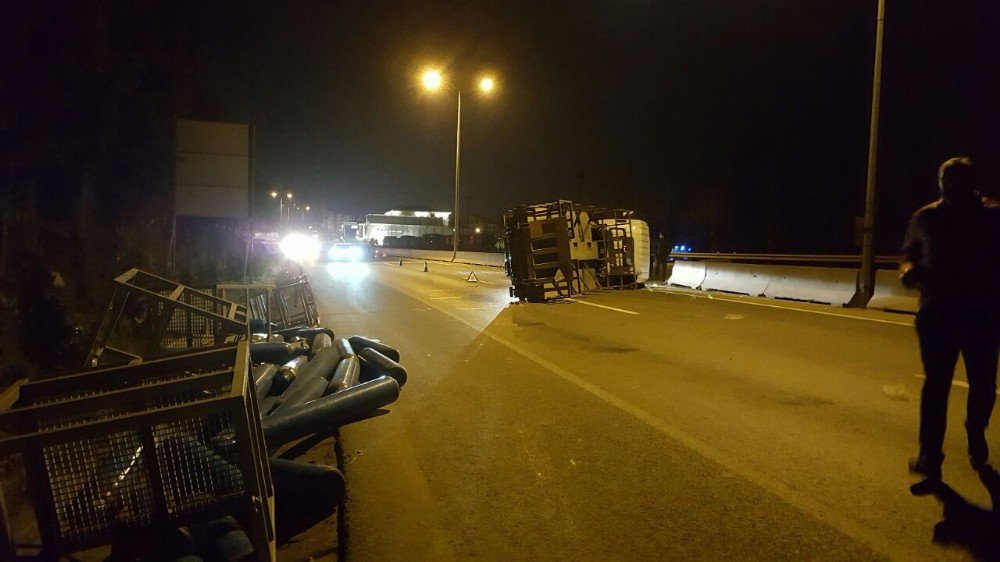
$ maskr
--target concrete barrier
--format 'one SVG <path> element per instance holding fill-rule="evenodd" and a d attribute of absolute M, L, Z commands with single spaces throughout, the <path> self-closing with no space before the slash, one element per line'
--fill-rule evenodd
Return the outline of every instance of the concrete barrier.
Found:
<path fill-rule="evenodd" d="M 916 312 L 919 306 L 919 291 L 906 289 L 899 280 L 897 270 L 877 270 L 873 295 L 867 306 L 871 308 L 905 312 Z"/>
<path fill-rule="evenodd" d="M 667 282 L 668 284 L 682 286 L 694 289 L 698 289 L 702 284 L 706 276 L 706 264 L 703 262 L 681 261 L 675 261 L 671 273 L 670 277 Z"/>
<path fill-rule="evenodd" d="M 851 301 L 857 290 L 858 269 L 848 268 L 785 266 L 760 266 L 769 276 L 769 281 L 764 292 L 765 297 L 799 300 L 839 305 L 844 305 Z"/>
<path fill-rule="evenodd" d="M 440 261 L 451 261 L 453 251 L 447 250 L 426 250 L 391 248 L 385 248 L 386 256 L 400 258 L 411 258 Z M 504 254 L 491 252 L 473 252 L 459 251 L 456 257 L 456 262 L 472 265 L 495 267 L 504 267 Z"/>
<path fill-rule="evenodd" d="M 757 296 L 764 294 L 769 282 L 769 277 L 766 266 L 747 264 L 737 264 L 721 262 L 706 262 L 705 267 L 705 278 L 701 285 L 702 290 L 713 290 Z"/>

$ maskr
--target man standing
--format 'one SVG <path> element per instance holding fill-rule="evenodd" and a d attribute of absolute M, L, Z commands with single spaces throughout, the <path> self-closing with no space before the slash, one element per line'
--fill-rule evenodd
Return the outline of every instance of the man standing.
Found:
<path fill-rule="evenodd" d="M 910 463 L 910 471 L 931 478 L 940 478 L 949 393 L 958 356 L 963 355 L 969 386 L 966 425 L 970 463 L 976 471 L 988 468 L 989 454 L 985 433 L 996 399 L 996 377 L 1000 336 L 1000 205 L 979 195 L 973 162 L 966 157 L 948 159 L 939 168 L 940 199 L 920 209 L 911 217 L 903 250 L 900 278 L 905 286 L 920 288 L 920 307 L 915 320 L 925 376 L 921 399 L 921 416 L 919 436 L 920 452 Z"/>
<path fill-rule="evenodd" d="M 666 266 L 670 251 L 667 240 L 665 238 L 663 232 L 660 232 L 653 243 L 652 262 L 653 260 L 652 274 L 652 278 L 657 281 L 666 281 Z"/>

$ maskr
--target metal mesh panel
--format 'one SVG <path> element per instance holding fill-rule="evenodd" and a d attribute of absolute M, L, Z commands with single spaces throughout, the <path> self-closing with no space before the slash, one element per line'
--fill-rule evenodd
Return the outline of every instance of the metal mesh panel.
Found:
<path fill-rule="evenodd" d="M 319 321 L 318 313 L 311 287 L 304 275 L 289 280 L 277 286 L 274 297 L 284 327 L 307 326 L 317 325 Z"/>
<path fill-rule="evenodd" d="M 88 365 L 113 364 L 138 359 L 146 360 L 177 351 L 202 348 L 246 339 L 247 308 L 234 303 L 216 298 L 211 290 L 200 291 L 136 270 L 131 270 L 115 280 L 117 284 L 116 290 L 100 327 L 88 360 Z"/>
<path fill-rule="evenodd" d="M 115 387 L 81 386 L 54 396 L 32 400 L 23 400 L 18 402 L 19 407 L 51 404 L 100 395 L 115 390 L 123 390 L 127 388 L 142 387 L 187 379 L 194 375 L 228 372 L 228 370 L 212 370 L 191 369 L 182 371 L 158 372 L 143 378 L 138 378 L 128 384 L 121 384 Z M 202 390 L 197 393 L 173 394 L 155 397 L 144 404 L 151 409 L 170 406 L 224 394 L 230 391 L 231 386 L 221 386 Z M 81 410 L 72 414 L 67 414 L 60 418 L 68 423 L 62 425 L 70 425 L 79 421 L 97 421 L 113 415 L 123 415 L 137 410 L 120 403 L 108 409 L 90 410 Z M 51 427 L 61 427 L 61 425 L 54 425 Z"/>
<path fill-rule="evenodd" d="M 137 528 L 151 523 L 154 507 L 149 475 L 142 460 L 143 448 L 138 431 L 127 431 L 109 435 L 70 441 L 43 448 L 44 466 L 51 492 L 53 518 L 49 520 L 53 527 L 50 531 L 65 544 L 79 544 L 100 536 L 114 528 Z"/>
<path fill-rule="evenodd" d="M 244 342 L 232 348 L 173 357 L 156 362 L 83 372 L 23 385 L 20 392 L 36 397 L 13 409 L 0 412 L 0 428 L 11 431 L 12 436 L 0 432 L 0 492 L 0 500 L 30 497 L 37 534 L 53 553 L 110 543 L 122 532 L 164 524 L 182 524 L 223 513 L 244 514 L 254 522 L 248 528 L 256 548 L 266 550 L 274 537 L 268 513 L 253 504 L 271 496 L 262 444 L 256 441 L 260 434 L 259 419 L 252 402 L 248 344 Z M 21 531 L 26 527 L 0 510 L 0 516 L 10 522 L 18 544 L 33 544 Z M 18 493 L 18 472 L 30 493 Z M 13 467 L 11 457 L 17 457 L 19 466 Z"/>
<path fill-rule="evenodd" d="M 158 425 L 153 428 L 154 439 L 157 443 L 156 457 L 165 489 L 167 512 L 172 515 L 180 515 L 217 502 L 218 498 L 242 493 L 244 489 L 243 476 L 237 465 L 236 448 L 234 444 L 225 439 L 214 439 L 218 434 L 228 432 L 231 422 L 228 413 L 223 412 L 204 417 L 184 419 Z M 214 447 L 205 446 L 204 442 L 213 442 Z"/>
<path fill-rule="evenodd" d="M 208 347 L 216 344 L 216 336 L 220 328 L 218 322 L 213 319 L 193 314 L 187 309 L 173 309 L 163 337 L 160 341 L 159 352 L 165 352 L 195 348 Z"/>
<path fill-rule="evenodd" d="M 14 532 L 14 537 L 18 543 L 26 545 L 41 545 L 42 539 L 35 511 L 32 506 L 32 497 L 29 491 L 28 480 L 29 469 L 25 461 L 25 455 L 19 452 L 15 452 L 7 455 L 0 456 L 0 484 L 3 494 L 3 506 L 6 510 L 6 515 L 8 523 Z M 0 550 L 0 559 L 3 559 L 3 552 Z"/>

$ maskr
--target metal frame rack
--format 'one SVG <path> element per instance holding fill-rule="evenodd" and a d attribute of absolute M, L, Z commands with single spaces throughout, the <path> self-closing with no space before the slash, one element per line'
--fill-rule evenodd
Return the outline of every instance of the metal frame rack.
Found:
<path fill-rule="evenodd" d="M 274 311 L 268 310 L 274 322 L 281 328 L 288 328 L 300 326 L 316 326 L 320 324 L 320 320 L 316 303 L 311 287 L 305 275 L 298 275 L 276 284 L 271 302 L 274 307 Z"/>
<path fill-rule="evenodd" d="M 591 224 L 599 231 L 599 236 L 595 234 L 595 239 L 598 243 L 598 277 L 604 288 L 634 288 L 636 284 L 636 267 L 634 253 L 634 236 L 632 225 L 633 211 L 621 209 L 607 209 L 588 207 Z"/>
<path fill-rule="evenodd" d="M 247 338 L 247 307 L 136 269 L 131 269 L 114 280 L 115 290 L 106 310 L 85 365 L 94 366 L 145 360 L 173 353 L 237 342 Z"/>
<path fill-rule="evenodd" d="M 57 559 L 60 555 L 115 542 L 138 532 L 156 532 L 232 515 L 242 522 L 260 560 L 274 560 L 273 490 L 250 370 L 249 345 L 246 341 L 226 347 L 137 364 L 87 370 L 22 385 L 13 403 L 0 405 L 0 456 L 5 459 L 0 486 L 0 560 L 13 559 L 23 544 L 38 544 L 41 560 Z M 16 500 L 17 525 L 8 517 L 11 498 Z"/>
<path fill-rule="evenodd" d="M 591 288 L 590 278 L 600 288 L 635 288 L 637 273 L 632 222 L 634 212 L 630 210 L 602 208 L 576 204 L 567 200 L 558 200 L 553 202 L 519 206 L 504 213 L 504 227 L 506 239 L 505 253 L 507 273 L 512 279 L 511 296 L 533 302 L 540 302 L 584 293 Z"/>
<path fill-rule="evenodd" d="M 272 321 L 272 309 L 279 308 L 271 304 L 277 302 L 275 294 L 277 287 L 273 284 L 218 284 L 215 293 L 220 298 L 246 306 L 250 318 L 259 320 L 263 323 L 268 339 L 272 334 L 275 326 Z M 284 326 L 283 321 L 279 329 Z"/>
<path fill-rule="evenodd" d="M 574 237 L 573 226 L 573 205 L 571 201 L 559 200 L 551 203 L 519 206 L 504 213 L 504 226 L 507 242 L 505 249 L 508 275 L 512 278 L 511 296 L 534 302 L 570 296 L 574 293 L 573 283 L 577 275 L 569 254 L 569 241 Z"/>

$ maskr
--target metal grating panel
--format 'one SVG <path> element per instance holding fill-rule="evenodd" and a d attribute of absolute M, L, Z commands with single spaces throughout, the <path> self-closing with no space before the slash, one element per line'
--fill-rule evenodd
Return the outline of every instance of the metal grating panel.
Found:
<path fill-rule="evenodd" d="M 171 515 L 182 515 L 216 503 L 222 497 L 241 494 L 244 490 L 243 475 L 237 467 L 236 448 L 223 441 L 213 448 L 206 446 L 221 431 L 231 431 L 231 422 L 226 411 L 208 416 L 179 420 L 155 426 L 153 430 L 154 440 L 157 444 L 156 455 L 164 485 L 167 512 Z"/>
<path fill-rule="evenodd" d="M 160 525 L 184 525 L 225 514 L 247 516 L 252 543 L 265 559 L 273 553 L 273 526 L 266 505 L 273 497 L 252 389 L 247 342 L 235 346 L 126 366 L 92 369 L 22 385 L 13 408 L 0 413 L 0 532 L 0 560 L 12 551 L 13 545 L 32 544 L 34 533 L 50 553 L 64 553 L 111 542 L 123 532 Z M 7 499 L 30 497 L 32 515 L 25 520 L 22 498 L 14 514 L 18 519 L 8 518 Z"/>
<path fill-rule="evenodd" d="M 64 543 L 77 544 L 92 540 L 114 529 L 143 527 L 151 522 L 154 513 L 152 492 L 148 473 L 142 461 L 143 448 L 138 431 L 128 431 L 109 435 L 70 441 L 43 448 L 44 467 L 51 491 L 54 517 L 50 521 L 53 527 L 50 531 Z"/>

